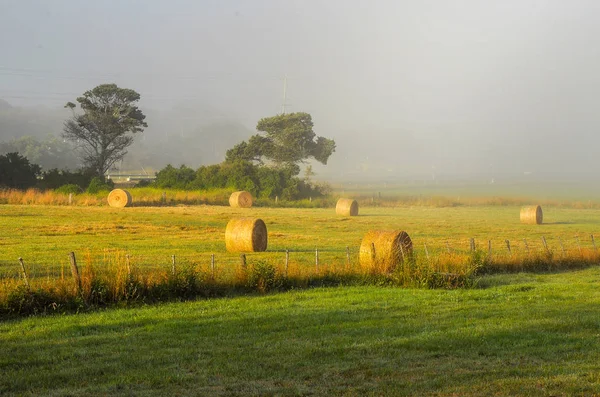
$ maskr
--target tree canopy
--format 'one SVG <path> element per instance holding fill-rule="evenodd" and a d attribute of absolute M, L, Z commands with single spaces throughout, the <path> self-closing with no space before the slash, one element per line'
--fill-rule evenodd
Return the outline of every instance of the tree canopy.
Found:
<path fill-rule="evenodd" d="M 114 163 L 122 159 L 127 153 L 127 149 L 133 142 L 133 134 L 142 132 L 148 124 L 144 121 L 146 117 L 137 106 L 140 96 L 135 90 L 120 88 L 115 84 L 102 84 L 86 92 L 76 99 L 84 114 L 75 114 L 76 105 L 69 101 L 64 107 L 73 110 L 73 117 L 65 122 L 62 136 L 66 139 L 75 142 L 81 150 L 81 159 L 86 167 L 92 170 L 98 176 L 102 178 Z"/>
<path fill-rule="evenodd" d="M 22 189 L 32 187 L 37 183 L 37 178 L 41 173 L 41 168 L 36 164 L 31 164 L 27 158 L 15 152 L 0 155 L 0 186 Z"/>
<path fill-rule="evenodd" d="M 302 112 L 284 114 L 261 119 L 257 125 L 257 131 L 264 133 L 252 136 L 247 142 L 243 141 L 227 151 L 226 158 L 228 162 L 242 160 L 256 162 L 261 164 L 267 161 L 272 163 L 276 166 L 293 169 L 295 174 L 299 173 L 298 164 L 312 158 L 323 164 L 327 164 L 328 159 L 335 150 L 335 140 L 317 136 L 313 131 L 313 122 L 310 114 Z"/>

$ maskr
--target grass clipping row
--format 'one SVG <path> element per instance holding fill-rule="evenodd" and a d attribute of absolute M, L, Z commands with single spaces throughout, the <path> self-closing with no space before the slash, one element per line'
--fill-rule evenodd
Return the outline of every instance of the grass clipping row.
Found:
<path fill-rule="evenodd" d="M 359 257 L 361 268 L 370 273 L 390 273 L 412 253 L 413 248 L 411 239 L 405 231 L 396 230 L 394 231 L 371 231 L 367 232 L 362 241 L 360 248 Z"/>
<path fill-rule="evenodd" d="M 132 198 L 131 194 L 127 191 L 122 189 L 113 189 L 109 194 L 107 199 L 108 203 L 111 207 L 120 208 L 127 207 L 131 206 L 132 202 Z"/>
<path fill-rule="evenodd" d="M 261 252 L 267 250 L 267 229 L 265 224 L 261 219 L 251 218 L 234 218 L 229 221 L 227 225 L 225 234 L 226 248 L 228 252 Z"/>
<path fill-rule="evenodd" d="M 344 216 L 358 216 L 358 205 L 357 201 L 352 199 L 341 198 L 337 201 L 336 208 L 336 214 Z"/>
<path fill-rule="evenodd" d="M 250 208 L 253 204 L 253 199 L 252 194 L 246 191 L 237 191 L 232 193 L 229 199 L 229 203 L 231 207 L 236 208 Z"/>
<path fill-rule="evenodd" d="M 543 213 L 541 207 L 538 205 L 534 206 L 528 206 L 521 208 L 520 215 L 520 219 L 521 223 L 528 224 L 542 224 L 543 220 Z"/>

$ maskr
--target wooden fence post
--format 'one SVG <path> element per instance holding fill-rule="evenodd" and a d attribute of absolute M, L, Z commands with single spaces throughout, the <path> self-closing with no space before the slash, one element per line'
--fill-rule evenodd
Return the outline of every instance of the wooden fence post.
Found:
<path fill-rule="evenodd" d="M 72 275 L 76 284 L 77 289 L 78 293 L 81 293 L 82 289 L 82 284 L 76 261 L 76 257 L 74 252 L 70 252 L 69 256 L 70 260 L 71 268 Z"/>
<path fill-rule="evenodd" d="M 547 253 L 548 254 L 550 254 L 550 250 L 549 250 L 547 242 L 545 236 L 541 236 L 542 242 Z"/>
<path fill-rule="evenodd" d="M 246 255 L 243 253 L 241 254 L 240 255 L 240 263 L 243 270 L 245 270 L 247 267 L 246 259 Z"/>
<path fill-rule="evenodd" d="M 319 268 L 319 255 L 318 248 L 315 248 L 315 269 L 318 274 Z"/>
<path fill-rule="evenodd" d="M 347 266 L 350 267 L 350 253 L 349 246 L 346 246 L 346 252 Z"/>
<path fill-rule="evenodd" d="M 470 250 L 474 252 L 476 249 L 476 247 L 474 238 L 470 238 Z"/>
<path fill-rule="evenodd" d="M 429 262 L 430 258 L 427 246 L 425 243 L 424 246 L 426 257 Z"/>
<path fill-rule="evenodd" d="M 510 255 L 512 255 L 511 249 L 510 242 L 507 238 L 505 241 L 507 249 Z"/>
<path fill-rule="evenodd" d="M 285 276 L 287 279 L 288 274 L 289 260 L 289 251 L 286 247 L 285 254 L 286 252 L 285 259 Z"/>
<path fill-rule="evenodd" d="M 175 255 L 172 255 L 172 275 L 175 276 L 176 274 L 176 259 Z"/>
<path fill-rule="evenodd" d="M 528 256 L 530 255 L 530 252 L 528 244 L 526 239 L 525 238 L 523 239 L 526 251 Z"/>
<path fill-rule="evenodd" d="M 128 254 L 126 254 L 126 264 L 128 275 L 131 275 L 130 257 L 130 255 Z"/>
<path fill-rule="evenodd" d="M 211 254 L 211 270 L 212 278 L 214 281 L 215 275 L 215 254 Z"/>
<path fill-rule="evenodd" d="M 590 235 L 593 247 L 596 252 L 597 250 L 597 248 L 595 242 L 594 235 L 592 234 Z"/>
<path fill-rule="evenodd" d="M 584 255 L 582 253 L 582 249 L 580 243 L 579 237 L 577 236 L 575 237 L 578 248 L 580 255 L 580 256 Z"/>
<path fill-rule="evenodd" d="M 26 270 L 22 256 L 18 258 L 21 268 L 22 274 L 26 288 L 28 289 L 26 290 L 30 290 L 30 286 Z"/>
<path fill-rule="evenodd" d="M 376 259 L 376 255 L 374 242 L 372 242 L 371 245 L 371 261 L 374 263 Z"/>

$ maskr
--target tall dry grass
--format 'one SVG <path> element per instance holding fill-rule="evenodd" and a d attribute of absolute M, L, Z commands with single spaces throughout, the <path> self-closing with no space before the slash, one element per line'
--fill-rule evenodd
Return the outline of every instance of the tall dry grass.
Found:
<path fill-rule="evenodd" d="M 464 197 L 408 195 L 402 195 L 379 197 L 362 195 L 356 198 L 360 207 L 429 207 L 442 208 L 462 206 L 522 206 L 531 204 L 532 199 L 523 197 Z M 199 204 L 228 205 L 228 201 L 233 189 L 217 189 L 206 191 L 189 191 L 162 189 L 148 187 L 134 188 L 127 188 L 133 197 L 133 206 L 197 205 Z M 108 191 L 95 194 L 82 193 L 72 195 L 69 202 L 69 195 L 53 191 L 42 191 L 35 189 L 29 189 L 25 191 L 13 189 L 2 189 L 0 193 L 0 204 L 33 205 L 61 205 L 94 206 L 107 205 Z M 335 207 L 336 201 L 333 196 L 312 199 L 306 199 L 293 201 L 277 200 L 269 198 L 260 198 L 255 201 L 256 206 L 319 208 L 328 208 Z M 600 202 L 589 201 L 554 200 L 546 199 L 534 201 L 544 207 L 583 209 L 600 209 Z"/>
<path fill-rule="evenodd" d="M 565 270 L 599 264 L 600 254 L 597 250 L 583 249 L 561 253 L 553 251 L 491 255 L 483 250 L 468 252 L 443 252 L 433 256 L 427 255 L 423 252 L 415 252 L 391 272 L 364 270 L 357 264 L 342 260 L 310 265 L 300 260 L 291 260 L 286 264 L 281 260 L 252 259 L 244 266 L 240 264 L 214 268 L 208 263 L 194 263 L 176 267 L 175 275 L 169 268 L 140 270 L 132 263 L 124 252 L 106 250 L 100 264 L 93 260 L 98 257 L 85 252 L 80 261 L 81 291 L 65 268 L 58 277 L 31 277 L 28 289 L 21 278 L 0 278 L 0 317 L 5 317 L 73 311 L 91 310 L 100 307 L 127 305 L 251 293 L 264 293 L 274 290 L 332 285 L 383 285 L 428 288 L 467 288 L 475 285 L 481 275 L 505 272 Z"/>

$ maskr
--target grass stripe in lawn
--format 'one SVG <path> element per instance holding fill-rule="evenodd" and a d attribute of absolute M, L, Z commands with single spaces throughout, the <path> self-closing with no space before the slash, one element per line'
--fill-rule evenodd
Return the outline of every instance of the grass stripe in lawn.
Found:
<path fill-rule="evenodd" d="M 600 352 L 600 267 L 553 274 L 519 274 L 487 276 L 481 280 L 481 289 L 445 291 L 366 287 L 337 288 L 297 291 L 260 297 L 243 297 L 114 310 L 85 314 L 23 319 L 0 324 L 0 394 L 100 395 L 109 394 L 180 395 L 361 394 L 466 395 L 543 395 L 600 393 L 600 378 L 597 363 Z"/>

